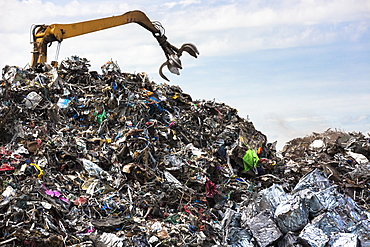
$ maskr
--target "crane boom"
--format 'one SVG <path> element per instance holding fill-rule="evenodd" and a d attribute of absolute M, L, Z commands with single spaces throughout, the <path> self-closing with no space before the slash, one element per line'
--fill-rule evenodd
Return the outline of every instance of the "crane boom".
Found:
<path fill-rule="evenodd" d="M 150 19 L 142 12 L 138 10 L 130 11 L 121 15 L 92 20 L 69 24 L 35 25 L 32 31 L 33 41 L 33 53 L 30 66 L 31 68 L 35 68 L 37 64 L 43 64 L 47 62 L 47 46 L 54 41 L 61 42 L 65 39 L 110 28 L 131 23 L 136 23 L 150 31 L 157 40 L 164 52 L 167 59 L 167 61 L 162 64 L 159 72 L 162 77 L 168 81 L 167 77 L 162 73 L 163 66 L 167 66 L 171 73 L 179 74 L 179 69 L 183 69 L 179 58 L 184 50 L 192 56 L 196 58 L 199 53 L 195 45 L 189 43 L 183 44 L 181 48 L 179 49 L 169 43 L 166 37 L 160 28 L 161 26 L 150 21 Z"/>

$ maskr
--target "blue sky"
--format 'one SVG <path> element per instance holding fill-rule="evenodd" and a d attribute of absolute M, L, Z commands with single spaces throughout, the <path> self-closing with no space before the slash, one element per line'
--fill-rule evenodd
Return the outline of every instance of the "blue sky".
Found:
<path fill-rule="evenodd" d="M 185 54 L 182 58 L 183 68 L 180 77 L 166 72 L 172 84 L 178 85 L 195 99 L 217 100 L 238 109 L 240 117 L 249 118 L 256 128 L 266 134 L 270 142 L 277 140 L 279 149 L 289 140 L 331 128 L 346 131 L 360 131 L 365 134 L 370 132 L 370 0 L 265 0 L 205 1 L 193 0 L 171 1 L 128 0 L 92 1 L 42 1 L 32 0 L 26 1 L 0 0 L 0 66 L 10 65 L 25 66 L 31 59 L 31 49 L 29 32 L 32 24 L 70 23 L 122 14 L 128 11 L 138 9 L 144 11 L 152 21 L 161 21 L 169 41 L 176 46 L 189 42 L 194 43 L 200 51 L 199 59 L 195 59 Z M 124 72 L 147 72 L 152 80 L 158 83 L 164 82 L 158 75 L 158 69 L 165 59 L 160 48 L 149 32 L 134 24 L 122 26 L 65 40 L 61 46 L 59 61 L 74 54 L 91 60 L 92 70 L 100 70 L 100 66 L 111 59 L 116 60 Z M 49 48 L 49 60 L 53 60 L 56 44 Z"/>

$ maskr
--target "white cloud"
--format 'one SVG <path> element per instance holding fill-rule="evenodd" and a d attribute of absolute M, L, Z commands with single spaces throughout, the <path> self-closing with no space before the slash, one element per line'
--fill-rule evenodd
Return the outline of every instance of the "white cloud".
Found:
<path fill-rule="evenodd" d="M 175 2 L 166 2 L 168 3 L 164 3 L 163 6 L 170 8 L 172 8 L 178 4 Z"/>
<path fill-rule="evenodd" d="M 172 8 L 176 6 L 185 7 L 186 7 L 193 4 L 199 4 L 202 2 L 199 0 L 181 0 L 183 1 L 175 2 L 167 2 L 162 5 L 168 8 Z"/>
<path fill-rule="evenodd" d="M 269 5 L 262 5 L 260 1 L 234 1 L 218 4 L 210 2 L 203 3 L 198 0 L 189 0 L 166 2 L 162 4 L 168 7 L 180 6 L 170 11 L 166 11 L 159 5 L 129 3 L 123 3 L 116 1 L 64 1 L 63 5 L 55 1 L 22 1 L 10 0 L 1 2 L 0 15 L 0 32 L 3 36 L 7 36 L 11 33 L 21 33 L 28 36 L 30 25 L 35 24 L 68 23 L 120 14 L 130 10 L 143 8 L 150 9 L 148 16 L 155 16 L 163 24 L 170 42 L 179 47 L 182 42 L 191 42 L 197 45 L 203 56 L 211 56 L 228 55 L 263 49 L 269 49 L 316 45 L 329 44 L 339 39 L 355 41 L 370 31 L 370 19 L 369 1 L 359 0 L 307 1 L 293 1 L 289 0 L 274 2 Z M 122 29 L 117 29 L 111 39 L 117 40 L 123 38 L 120 34 Z M 132 35 L 126 39 L 140 40 Z M 4 44 L 0 44 L 3 50 L 7 48 Z"/>
<path fill-rule="evenodd" d="M 370 17 L 369 1 L 359 0 L 336 0 L 332 1 L 279 1 L 280 6 L 260 6 L 256 7 L 255 1 L 238 1 L 233 3 L 221 5 L 200 6 L 196 6 L 189 11 L 185 12 L 179 11 L 168 13 L 169 16 L 178 16 L 175 20 L 175 24 L 180 23 L 186 23 L 190 26 L 200 30 L 217 30 L 233 28 L 250 27 L 266 27 L 282 25 L 305 25 L 332 24 L 366 19 Z"/>
<path fill-rule="evenodd" d="M 363 122 L 367 120 L 369 120 L 370 116 L 368 115 L 348 115 L 344 117 L 341 120 L 341 122 L 345 124 L 352 123 L 358 123 Z"/>
<path fill-rule="evenodd" d="M 199 46 L 204 56 L 214 56 L 240 53 L 264 49 L 277 49 L 291 47 L 325 45 L 335 42 L 354 42 L 360 39 L 370 30 L 370 14 L 369 1 L 357 0 L 346 1 L 342 0 L 335 0 L 331 1 L 275 1 L 269 5 L 261 5 L 259 1 L 235 1 L 227 4 L 190 6 L 188 10 L 180 9 L 165 13 L 163 22 L 171 37 L 183 40 L 190 38 Z"/>

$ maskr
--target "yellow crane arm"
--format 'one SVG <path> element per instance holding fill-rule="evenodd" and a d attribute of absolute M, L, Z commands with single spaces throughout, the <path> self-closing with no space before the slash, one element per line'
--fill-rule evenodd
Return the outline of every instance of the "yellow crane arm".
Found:
<path fill-rule="evenodd" d="M 165 79 L 168 80 L 162 73 L 162 69 L 166 64 L 171 73 L 179 74 L 179 69 L 182 69 L 181 62 L 179 58 L 184 50 L 196 58 L 199 53 L 197 49 L 194 45 L 189 43 L 185 44 L 179 49 L 172 45 L 168 42 L 166 36 L 162 33 L 161 26 L 156 23 L 151 22 L 149 18 L 142 12 L 138 10 L 134 11 L 130 11 L 122 15 L 75 23 L 69 24 L 35 25 L 32 31 L 33 41 L 33 54 L 30 66 L 34 68 L 39 64 L 43 64 L 47 62 L 47 48 L 49 44 L 55 41 L 61 42 L 65 39 L 89 33 L 114 27 L 134 22 L 140 25 L 152 33 L 165 53 L 167 60 L 160 68 L 159 74 Z"/>

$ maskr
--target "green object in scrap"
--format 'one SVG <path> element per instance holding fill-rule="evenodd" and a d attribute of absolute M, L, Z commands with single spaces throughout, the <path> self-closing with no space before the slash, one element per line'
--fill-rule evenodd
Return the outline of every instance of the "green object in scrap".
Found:
<path fill-rule="evenodd" d="M 244 170 L 247 171 L 256 167 L 258 163 L 259 159 L 258 155 L 256 153 L 253 149 L 248 149 L 243 157 Z"/>
<path fill-rule="evenodd" d="M 106 111 L 104 110 L 103 109 L 102 113 L 97 115 L 96 118 L 98 123 L 102 123 L 106 118 Z"/>
<path fill-rule="evenodd" d="M 176 224 L 181 223 L 180 216 L 179 214 L 176 214 L 168 217 L 163 221 L 168 222 L 169 222 L 173 224 Z"/>

